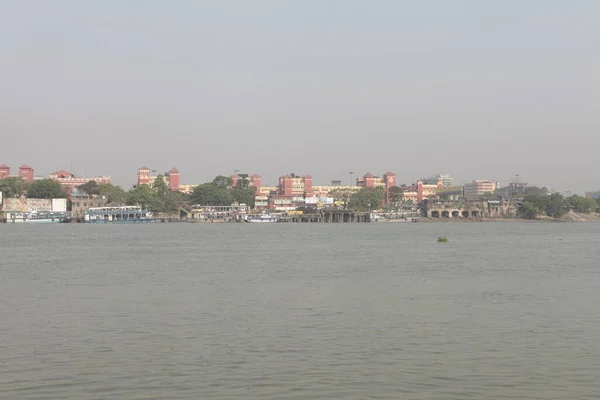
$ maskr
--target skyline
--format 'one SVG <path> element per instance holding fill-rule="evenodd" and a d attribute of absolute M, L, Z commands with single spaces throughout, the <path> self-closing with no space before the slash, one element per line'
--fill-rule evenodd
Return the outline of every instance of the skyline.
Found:
<path fill-rule="evenodd" d="M 107 1 L 95 4 L 58 0 L 51 3 L 11 2 L 0 16 L 0 49 L 5 56 L 0 65 L 0 130 L 4 134 L 0 161 L 16 169 L 23 163 L 46 175 L 62 169 L 86 176 L 110 175 L 115 183 L 127 188 L 135 182 L 137 168 L 145 165 L 160 171 L 176 166 L 182 171 L 182 183 L 202 183 L 236 171 L 260 174 L 268 184 L 284 173 L 310 174 L 321 185 L 335 179 L 349 182 L 348 172 L 381 174 L 391 169 L 406 184 L 437 172 L 452 174 L 456 183 L 488 178 L 507 184 L 517 173 L 528 183 L 576 193 L 600 189 L 600 173 L 593 167 L 600 141 L 600 81 L 594 78 L 600 64 L 600 29 L 595 22 L 600 15 L 600 4 L 592 1 L 507 1 L 493 5 L 474 1 L 412 3 L 380 0 L 377 4 L 351 0 L 322 2 L 234 1 L 215 2 L 181 0 L 176 3 Z"/>

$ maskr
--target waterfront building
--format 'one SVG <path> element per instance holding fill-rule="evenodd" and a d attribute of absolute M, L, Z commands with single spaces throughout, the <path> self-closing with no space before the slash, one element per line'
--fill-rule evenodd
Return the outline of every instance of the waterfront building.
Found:
<path fill-rule="evenodd" d="M 107 197 L 99 195 L 90 195 L 76 188 L 71 191 L 71 213 L 73 217 L 83 217 L 85 210 L 86 212 L 89 208 L 98 207 L 104 207 L 107 203 Z"/>
<path fill-rule="evenodd" d="M 467 200 L 478 200 L 481 196 L 485 194 L 494 193 L 497 188 L 498 190 L 498 184 L 496 181 L 488 180 L 475 180 L 472 182 L 464 185 L 464 195 Z"/>
<path fill-rule="evenodd" d="M 90 177 L 79 177 L 68 171 L 60 170 L 50 174 L 50 179 L 60 183 L 61 187 L 66 194 L 70 196 L 73 190 L 80 186 L 89 182 L 90 181 L 94 181 L 100 183 L 110 184 L 111 180 L 110 176 Z"/>

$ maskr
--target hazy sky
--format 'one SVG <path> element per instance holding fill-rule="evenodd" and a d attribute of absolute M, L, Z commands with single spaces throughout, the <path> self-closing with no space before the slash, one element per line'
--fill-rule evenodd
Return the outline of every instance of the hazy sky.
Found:
<path fill-rule="evenodd" d="M 349 180 L 348 172 L 381 174 L 389 170 L 398 173 L 399 181 L 409 183 L 436 172 L 450 173 L 459 182 L 493 178 L 505 184 L 518 173 L 524 181 L 576 192 L 600 188 L 598 157 L 600 143 L 600 1 L 590 0 L 470 0 L 369 0 L 213 0 L 111 0 L 95 1 L 73 0 L 0 0 L 0 163 L 10 164 L 14 174 L 21 163 L 31 164 L 39 175 L 70 168 L 71 160 L 75 174 L 110 174 L 115 182 L 129 187 L 135 180 L 137 168 L 145 166 L 162 171 L 178 166 L 184 183 L 201 183 L 218 174 L 231 174 L 233 170 L 262 174 L 264 183 L 273 183 L 282 173 L 312 174 L 316 184 L 327 184 L 333 179 Z"/>

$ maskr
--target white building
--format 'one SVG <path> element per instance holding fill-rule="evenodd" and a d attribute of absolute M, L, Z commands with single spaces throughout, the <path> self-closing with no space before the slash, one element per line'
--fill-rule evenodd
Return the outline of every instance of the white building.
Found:
<path fill-rule="evenodd" d="M 496 181 L 488 180 L 475 180 L 472 182 L 464 185 L 464 195 L 467 200 L 478 200 L 482 195 L 492 193 L 498 188 L 498 184 Z"/>

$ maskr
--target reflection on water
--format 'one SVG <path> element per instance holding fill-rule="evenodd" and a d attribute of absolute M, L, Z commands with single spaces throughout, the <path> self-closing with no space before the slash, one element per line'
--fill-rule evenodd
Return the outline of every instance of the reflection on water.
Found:
<path fill-rule="evenodd" d="M 592 224 L 422 224 L 315 224 L 160 224 L 145 226 L 0 226 L 3 242 L 0 260 L 0 353 L 0 398 L 17 399 L 75 398 L 80 399 L 235 399 L 574 399 L 595 398 L 600 391 L 598 371 L 600 357 L 600 272 L 597 249 L 600 227 Z M 450 243 L 435 243 L 440 235 L 448 236 Z"/>

